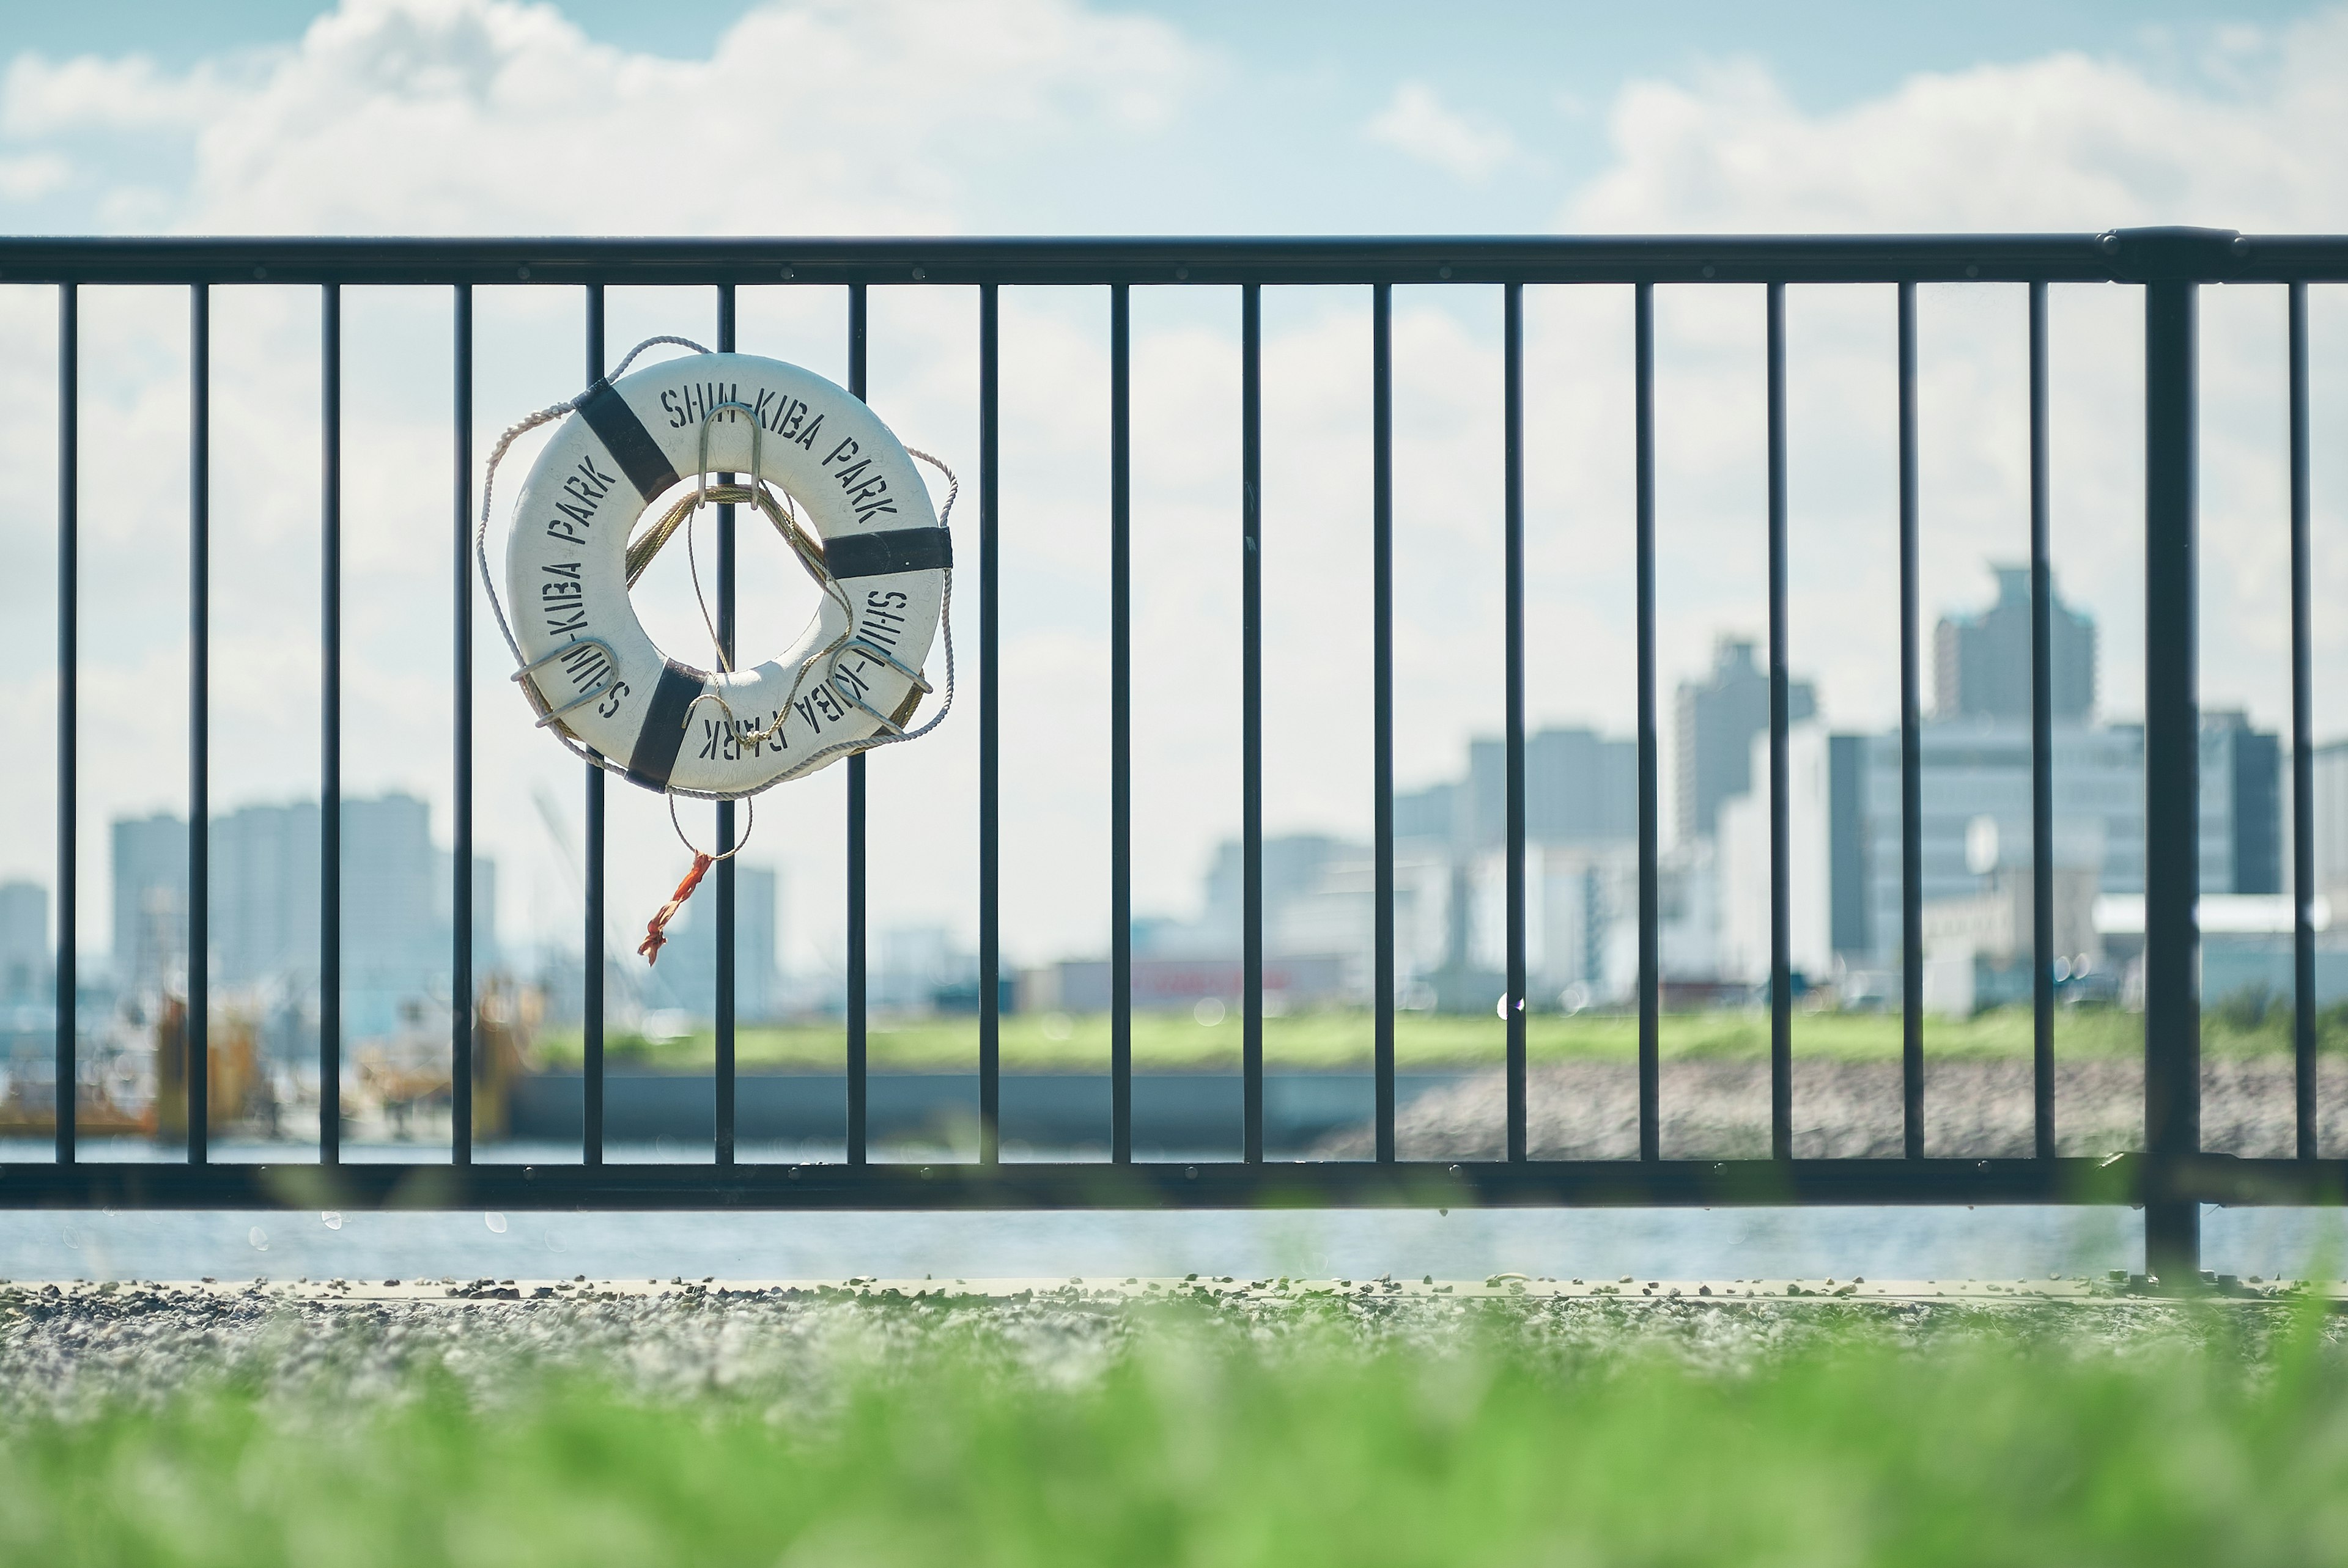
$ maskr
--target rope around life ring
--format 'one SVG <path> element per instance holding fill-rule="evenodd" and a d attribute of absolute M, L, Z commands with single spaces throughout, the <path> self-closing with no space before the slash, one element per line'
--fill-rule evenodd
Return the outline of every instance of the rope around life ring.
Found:
<path fill-rule="evenodd" d="M 807 369 L 759 356 L 712 353 L 684 338 L 651 338 L 579 397 L 532 415 L 505 432 L 489 456 L 475 555 L 536 721 L 581 758 L 670 798 L 716 800 L 742 800 L 853 753 L 923 736 L 945 718 L 953 698 L 949 515 L 959 486 L 942 462 L 906 448 L 861 400 Z M 636 613 L 629 591 L 667 542 L 710 505 L 748 505 L 767 518 L 821 593 L 815 622 L 791 651 L 745 671 L 732 666 L 702 598 L 713 669 L 685 664 L 656 647 Z M 505 552 L 508 611 L 490 572 L 486 542 L 497 467 L 511 443 L 528 429 L 562 422 L 532 465 L 512 509 Z M 685 841 L 695 865 L 649 928 L 641 953 L 655 960 L 664 927 L 716 859 Z M 932 686 L 922 666 L 937 640 L 944 641 L 945 687 L 935 712 L 916 729 L 905 727 Z M 950 487 L 944 507 L 934 512 L 915 457 L 945 472 Z M 697 353 L 625 374 L 643 349 L 665 342 Z M 652 507 L 687 483 L 691 484 L 647 525 Z"/>

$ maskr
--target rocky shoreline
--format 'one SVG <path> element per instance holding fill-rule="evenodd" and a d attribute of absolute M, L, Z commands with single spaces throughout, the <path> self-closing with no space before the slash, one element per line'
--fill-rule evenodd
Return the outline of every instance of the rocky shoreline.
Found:
<path fill-rule="evenodd" d="M 1678 1059 L 1660 1064 L 1660 1150 L 1665 1158 L 1765 1158 L 1769 1151 L 1769 1069 L 1765 1060 Z M 1797 1058 L 1793 1071 L 1794 1154 L 1798 1158 L 1898 1158 L 1903 1153 L 1901 1072 L 1899 1063 Z M 1540 1065 L 1527 1076 L 1528 1144 L 1534 1159 L 1635 1159 L 1638 1153 L 1636 1066 L 1612 1060 Z M 2034 1079 L 2027 1061 L 1960 1059 L 1928 1061 L 1925 1081 L 1926 1155 L 1974 1158 L 2028 1156 L 2034 1150 Z M 2244 1156 L 2288 1157 L 2295 1152 L 2293 1065 L 2286 1057 L 2204 1061 L 2202 1116 L 2204 1149 Z M 2142 1063 L 2127 1058 L 2059 1061 L 2055 1072 L 2055 1143 L 2061 1154 L 2094 1156 L 2142 1148 Z M 1495 1071 L 1412 1101 L 1396 1117 L 1396 1153 L 1405 1160 L 1498 1158 L 1504 1150 L 1505 1078 Z M 2319 1071 L 2319 1107 L 2339 1107 L 2348 1088 L 2348 1062 L 2324 1061 Z M 1370 1130 L 1364 1127 L 1325 1141 L 1316 1152 L 1325 1158 L 1363 1158 L 1372 1152 Z M 2320 1125 L 2319 1153 L 2330 1158 L 2348 1154 L 2348 1116 L 2333 1115 Z"/>

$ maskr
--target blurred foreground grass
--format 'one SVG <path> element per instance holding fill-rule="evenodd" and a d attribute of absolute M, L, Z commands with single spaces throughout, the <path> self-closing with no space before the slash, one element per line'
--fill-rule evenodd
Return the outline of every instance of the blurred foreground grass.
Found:
<path fill-rule="evenodd" d="M 2260 1343 L 2229 1343 L 2232 1325 L 2124 1348 L 2097 1338 L 2112 1326 L 2076 1307 L 2065 1333 L 1979 1326 L 1921 1342 L 1826 1335 L 1788 1354 L 1592 1356 L 1519 1330 L 1369 1345 L 1316 1337 L 1309 1319 L 1247 1337 L 1195 1333 L 1170 1309 L 1104 1365 L 1077 1356 L 1014 1372 L 945 1336 L 913 1340 L 797 1401 L 723 1386 L 653 1397 L 572 1373 L 483 1390 L 431 1368 L 366 1400 L 309 1399 L 232 1382 L 77 1416 L 0 1416 L 0 1562 L 144 1564 L 1418 1564 L 1568 1563 L 1665 1564 L 2306 1564 L 2348 1557 L 2348 1381 L 2314 1312 Z"/>
<path fill-rule="evenodd" d="M 1008 1071 L 1107 1071 L 1109 1020 L 1102 1015 L 1014 1014 L 1001 1019 L 1001 1061 Z M 1263 1049 L 1269 1071 L 1366 1067 L 1372 1059 L 1372 1020 L 1364 1012 L 1325 1010 L 1265 1019 Z M 1242 1029 L 1236 1013 L 1206 1025 L 1186 1013 L 1137 1013 L 1133 1021 L 1134 1060 L 1138 1070 L 1237 1070 Z M 1498 1018 L 1406 1013 L 1396 1017 L 1396 1059 L 1401 1070 L 1491 1067 L 1504 1060 L 1505 1036 Z M 876 1071 L 975 1071 L 977 1025 L 972 1017 L 873 1023 L 868 1037 L 870 1064 Z M 1531 1015 L 1527 1021 L 1528 1053 L 1532 1061 L 1635 1058 L 1639 1029 L 1633 1015 Z M 1665 1057 L 1766 1057 L 1770 1020 L 1761 1009 L 1665 1014 L 1660 1038 Z M 737 1030 L 737 1063 L 745 1069 L 839 1071 L 844 1053 L 842 1026 L 830 1021 L 778 1027 L 747 1026 Z M 1796 1051 L 1854 1060 L 1897 1060 L 1902 1044 L 1898 1014 L 1820 1011 L 1795 1015 Z M 2026 1009 L 2001 1009 L 1962 1020 L 1931 1018 L 1925 1024 L 1926 1050 L 1938 1057 L 2028 1057 L 2033 1021 Z M 2291 1042 L 2287 1009 L 2254 1003 L 2213 1008 L 2204 1019 L 2204 1048 L 2212 1055 L 2288 1054 Z M 2116 1009 L 2080 1008 L 2057 1012 L 2056 1050 L 2071 1058 L 2133 1055 L 2142 1050 L 2142 1015 Z M 656 1041 L 615 1031 L 606 1042 L 612 1064 L 707 1071 L 714 1059 L 714 1037 L 707 1031 Z M 542 1034 L 535 1050 L 542 1065 L 576 1067 L 582 1056 L 576 1030 Z M 2319 1022 L 2325 1050 L 2348 1050 L 2348 1009 L 2333 1008 Z"/>

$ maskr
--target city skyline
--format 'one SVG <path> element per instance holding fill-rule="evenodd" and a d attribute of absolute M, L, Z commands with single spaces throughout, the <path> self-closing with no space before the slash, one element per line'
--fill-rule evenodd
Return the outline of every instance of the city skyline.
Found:
<path fill-rule="evenodd" d="M 1727 911 L 1754 898 L 1755 779 L 1766 765 L 1766 683 L 1751 639 L 1722 632 L 1704 676 L 1675 682 L 1660 820 L 1667 906 L 1720 907 L 1713 922 L 1665 919 L 1665 970 L 1675 979 L 1749 979 L 1767 930 Z M 1527 734 L 1527 839 L 1545 855 L 1530 930 L 1538 974 L 1602 991 L 1620 989 L 1625 960 L 1619 916 L 1635 897 L 1636 743 L 1589 725 L 1547 724 Z M 2026 727 L 2016 748 L 2009 640 L 2027 618 L 2027 573 L 1991 562 L 1993 600 L 1941 614 L 1931 644 L 1932 702 L 1927 720 L 1927 900 L 1970 896 L 1981 882 L 1936 815 L 1995 820 L 2009 844 L 2027 844 L 2016 791 L 2026 779 Z M 1816 815 L 1829 845 L 1815 891 L 1796 876 L 1797 968 L 1895 963 L 1897 814 L 1885 815 L 1897 769 L 1896 736 L 1832 732 L 1807 681 L 1791 681 L 1797 841 Z M 1502 840 L 1506 751 L 1495 737 L 1469 737 L 1458 777 L 1395 795 L 1400 942 L 1406 974 L 1493 968 L 1488 860 Z M 376 1026 L 388 1015 L 382 997 L 446 986 L 448 870 L 420 796 L 345 798 L 345 999 Z M 317 805 L 299 802 L 236 805 L 213 815 L 213 983 L 231 988 L 315 967 Z M 2141 822 L 2104 804 L 2083 840 L 2075 799 L 2139 793 L 2140 740 L 2127 723 L 2091 729 L 2096 644 L 2093 618 L 2063 600 L 2057 589 L 2057 648 L 2074 650 L 2057 695 L 2057 863 L 2091 840 L 2106 893 L 2140 888 Z M 2281 743 L 2236 712 L 2205 713 L 2205 888 L 2248 895 L 2279 891 L 2283 845 Z M 1266 841 L 1266 929 L 1271 950 L 1292 958 L 1361 948 L 1367 848 L 1340 833 L 1287 833 Z M 169 935 L 184 927 L 186 825 L 167 812 L 113 822 L 112 947 L 118 981 L 136 985 L 180 960 Z M 1169 960 L 1219 959 L 1238 939 L 1237 843 L 1225 840 L 1205 868 L 1197 917 L 1145 912 L 1137 917 L 1136 952 Z M 949 925 L 882 926 L 876 1006 L 918 1006 L 968 984 L 975 964 Z M 701 1015 L 716 982 L 707 910 L 690 905 L 663 968 L 642 974 L 617 963 L 623 1005 Z M 740 1017 L 773 1017 L 785 1006 L 837 1006 L 821 975 L 753 958 L 737 969 Z M 779 953 L 780 876 L 772 867 L 742 867 L 740 952 Z M 21 880 L 0 886 L 0 979 L 23 969 L 31 899 L 46 919 L 46 888 Z M 485 854 L 476 863 L 477 975 L 497 968 L 498 866 Z M 556 1017 L 569 1016 L 577 948 L 524 942 Z M 1358 989 L 1358 975 L 1313 969 L 1312 986 Z M 2320 789 L 2348 762 L 2346 741 L 2319 771 Z M 932 956 L 916 963 L 891 956 L 911 941 Z M 387 830 L 406 851 L 369 853 Z M 2010 759 L 1979 772 L 1984 745 Z M 1800 779 L 1827 779 L 1807 807 Z M 1083 961 L 1080 947 L 1034 962 Z M 2241 816 L 2236 797 L 2271 803 Z M 129 887 L 164 906 L 137 909 Z"/>
<path fill-rule="evenodd" d="M 2011 893 L 2031 876 L 2029 688 L 1986 642 L 2028 624 L 2027 574 L 1993 567 L 1994 600 L 1941 617 L 1932 644 L 1934 702 L 1922 723 L 1923 887 L 1934 1004 L 1962 1010 L 2012 998 L 2017 948 L 2028 932 L 2011 914 Z M 1674 702 L 1682 766 L 1659 799 L 1662 967 L 1667 982 L 1753 986 L 1769 973 L 1769 868 L 1766 810 L 1767 690 L 1748 641 L 1724 634 L 1707 680 L 1680 682 Z M 1621 1002 L 1636 973 L 1636 743 L 1583 727 L 1547 726 L 1526 735 L 1527 950 L 1533 983 L 1592 1002 Z M 1787 735 L 1792 968 L 1813 982 L 1839 978 L 1879 1004 L 1900 960 L 1899 733 L 1840 731 L 1811 704 L 1798 702 Z M 2142 731 L 2133 723 L 2095 723 L 2096 626 L 2056 593 L 2054 615 L 2069 663 L 2055 685 L 2054 861 L 2065 978 L 2130 958 L 2134 948 L 2121 915 L 2104 916 L 2102 900 L 2140 897 L 2143 888 Z M 1395 796 L 1396 959 L 1405 980 L 1488 988 L 1500 968 L 1504 748 L 1478 738 L 1468 744 L 1463 777 Z M 2202 713 L 2201 890 L 2217 898 L 2273 899 L 2285 889 L 2284 745 L 2239 711 L 2210 707 Z M 1370 905 L 1367 844 L 1326 833 L 1268 836 L 1262 881 L 1266 955 L 1292 961 L 1324 953 L 1352 966 L 1312 972 L 1317 996 L 1361 1001 Z M 1200 963 L 1231 960 L 1238 941 L 1239 848 L 1227 839 L 1209 863 L 1197 921 L 1151 916 L 1136 922 L 1137 988 L 1162 986 L 1153 966 L 1195 980 Z M 2348 742 L 2318 750 L 2318 866 L 2321 885 L 2348 904 Z M 2256 979 L 2271 958 L 2227 932 L 2208 940 L 2226 973 Z M 2348 994 L 2348 970 L 2326 959 L 2324 994 Z M 1716 830 L 1691 834 L 1710 791 Z"/>

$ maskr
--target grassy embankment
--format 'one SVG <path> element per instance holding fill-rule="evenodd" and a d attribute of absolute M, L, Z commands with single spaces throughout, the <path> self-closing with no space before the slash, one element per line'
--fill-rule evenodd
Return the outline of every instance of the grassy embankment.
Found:
<path fill-rule="evenodd" d="M 2348 1555 L 2348 1381 L 2311 1323 L 2273 1350 L 2250 1355 L 2180 1344 L 2126 1353 L 2091 1339 L 2034 1345 L 1994 1331 L 1909 1349 L 1859 1343 L 1699 1370 L 1671 1355 L 1612 1359 L 1525 1337 L 1487 1344 L 1467 1325 L 1440 1345 L 1318 1349 L 1303 1325 L 1251 1343 L 1190 1344 L 1174 1324 L 1101 1370 L 1016 1376 L 919 1338 L 814 1401 L 727 1390 L 665 1400 L 560 1379 L 484 1399 L 427 1377 L 399 1398 L 310 1402 L 233 1389 L 67 1420 L 22 1417 L 0 1423 L 0 1560 L 27 1563 L 597 1565 L 1231 1564 L 1632 1563 L 1859 1565 L 2305 1564 Z"/>
<path fill-rule="evenodd" d="M 1109 1057 L 1107 1017 L 1017 1014 L 1001 1020 L 1002 1063 L 1007 1071 L 1102 1071 Z M 1315 1011 L 1265 1020 L 1265 1061 L 1271 1071 L 1368 1067 L 1372 1021 L 1361 1012 Z M 1141 1071 L 1236 1070 L 1241 1055 L 1241 1024 L 1235 1014 L 1210 1026 L 1179 1013 L 1135 1015 L 1135 1065 Z M 1403 1014 L 1396 1022 L 1396 1061 L 1403 1071 L 1496 1066 L 1503 1060 L 1504 1034 L 1498 1018 Z M 963 1018 L 873 1025 L 868 1038 L 873 1071 L 973 1071 L 976 1061 L 976 1021 Z M 1532 1062 L 1635 1058 L 1638 1033 L 1634 1016 L 1589 1013 L 1528 1017 L 1528 1052 Z M 1662 1048 L 1665 1057 L 1766 1057 L 1770 1020 L 1761 1009 L 1668 1014 L 1662 1022 Z M 1902 1037 L 1897 1014 L 1801 1011 L 1794 1020 L 1796 1051 L 1855 1060 L 1898 1058 Z M 843 1052 L 841 1027 L 829 1023 L 744 1028 L 737 1032 L 737 1061 L 742 1070 L 839 1071 Z M 1928 1019 L 1925 1049 L 1938 1057 L 2027 1057 L 2032 1044 L 2028 1009 L 2007 1008 L 1964 1020 Z M 2285 1009 L 2238 1005 L 2211 1010 L 2204 1020 L 2204 1050 L 2218 1055 L 2288 1054 L 2291 1027 Z M 2142 1015 L 2116 1009 L 2080 1008 L 2057 1013 L 2056 1049 L 2066 1057 L 2127 1055 L 2142 1049 Z M 664 1041 L 616 1033 L 606 1044 L 612 1065 L 707 1071 L 714 1059 L 714 1037 L 705 1031 Z M 576 1067 L 581 1058 L 581 1035 L 575 1030 L 541 1035 L 534 1054 L 545 1067 Z M 2348 1009 L 2334 1008 L 2320 1022 L 2325 1050 L 2348 1050 Z"/>

